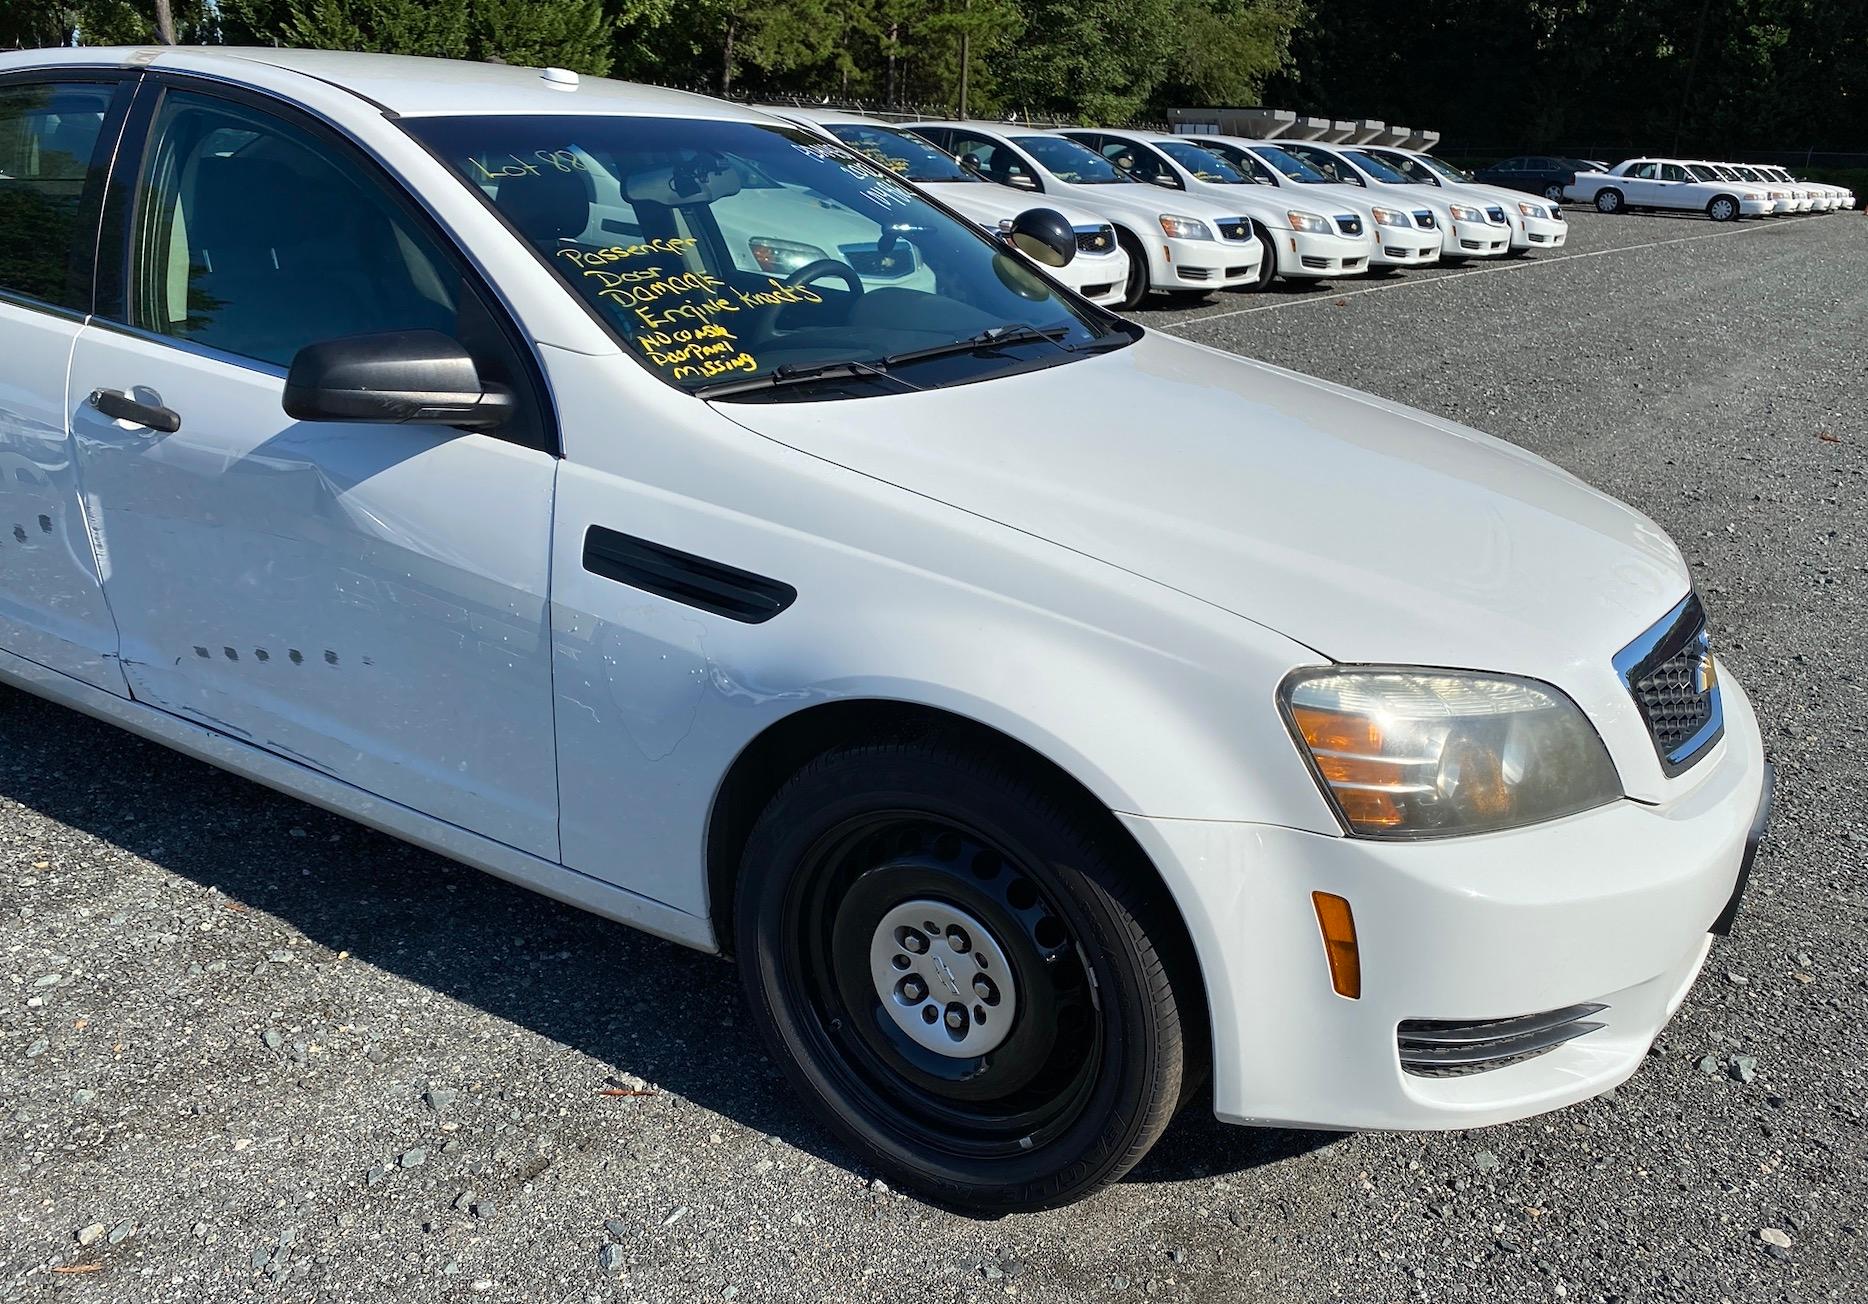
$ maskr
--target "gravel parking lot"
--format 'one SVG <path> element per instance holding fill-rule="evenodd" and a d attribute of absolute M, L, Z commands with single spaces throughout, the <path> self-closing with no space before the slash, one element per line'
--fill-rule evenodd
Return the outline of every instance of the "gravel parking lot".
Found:
<path fill-rule="evenodd" d="M 1640 1074 L 1611 1096 L 1525 1123 L 1461 1135 L 1329 1135 L 1229 1130 L 1192 1111 L 1130 1180 L 1063 1212 L 975 1222 L 873 1184 L 797 1107 L 742 1016 L 731 968 L 531 896 L 33 699 L 0 696 L 0 1300 L 475 1299 L 526 1301 L 952 1299 L 1859 1301 L 1868 1293 L 1864 925 L 1868 725 L 1868 226 L 1858 214 L 1744 223 L 1583 213 L 1561 256 L 1145 311 L 1150 325 L 1415 404 L 1523 444 L 1635 504 L 1672 532 L 1694 564 L 1724 658 L 1753 692 L 1779 774 L 1777 817 L 1742 916 Z"/>

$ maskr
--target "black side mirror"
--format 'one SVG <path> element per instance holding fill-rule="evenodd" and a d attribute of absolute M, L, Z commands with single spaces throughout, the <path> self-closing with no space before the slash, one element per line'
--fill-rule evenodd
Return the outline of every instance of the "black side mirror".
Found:
<path fill-rule="evenodd" d="M 1077 253 L 1076 235 L 1068 220 L 1055 210 L 1041 207 L 1026 210 L 1018 215 L 1005 230 L 1004 237 L 1023 254 L 1045 267 L 1060 268 L 1070 263 Z"/>
<path fill-rule="evenodd" d="M 482 382 L 473 359 L 458 341 L 438 331 L 411 330 L 344 337 L 307 346 L 296 353 L 288 373 L 282 403 L 286 415 L 302 421 L 445 425 L 478 430 L 495 428 L 512 416 L 516 400 L 510 391 Z"/>

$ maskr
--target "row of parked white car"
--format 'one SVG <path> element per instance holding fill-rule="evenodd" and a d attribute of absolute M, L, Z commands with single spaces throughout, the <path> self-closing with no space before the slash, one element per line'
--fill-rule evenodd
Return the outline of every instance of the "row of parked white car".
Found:
<path fill-rule="evenodd" d="M 849 146 L 909 181 L 928 188 L 957 212 L 990 229 L 1005 229 L 1042 194 L 1042 205 L 1064 215 L 1076 234 L 1077 254 L 1053 274 L 1094 302 L 1133 309 L 1152 292 L 1201 295 L 1224 288 L 1265 288 L 1275 280 L 1314 281 L 1445 262 L 1512 257 L 1564 245 L 1568 229 L 1558 202 L 1472 181 L 1466 173 L 1426 154 L 1399 148 L 1097 129 L 1045 130 L 1001 123 L 938 121 L 892 124 L 840 110 L 780 108 L 771 111 Z M 781 257 L 768 271 L 794 271 Z M 815 256 L 815 249 L 790 255 L 798 260 Z"/>
<path fill-rule="evenodd" d="M 1604 213 L 1638 210 L 1701 212 L 1714 221 L 1734 221 L 1740 218 L 1853 209 L 1856 196 L 1845 187 L 1798 179 L 1783 167 L 1655 158 L 1635 158 L 1601 171 L 1580 172 L 1562 192 L 1571 202 L 1591 204 Z"/>

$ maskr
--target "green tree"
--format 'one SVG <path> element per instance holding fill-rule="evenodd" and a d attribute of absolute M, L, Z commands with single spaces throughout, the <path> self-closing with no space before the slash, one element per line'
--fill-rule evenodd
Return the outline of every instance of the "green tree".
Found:
<path fill-rule="evenodd" d="M 1292 37 L 1308 13 L 1304 0 L 1183 0 L 1178 21 L 1178 51 L 1151 95 L 1157 107 L 1170 103 L 1243 106 L 1257 103 L 1266 79 L 1290 62 Z"/>
<path fill-rule="evenodd" d="M 299 47 L 464 58 L 469 56 L 472 27 L 469 0 L 303 0 L 290 3 L 288 16 L 277 32 L 279 44 Z"/>
<path fill-rule="evenodd" d="M 70 43 L 77 25 L 75 6 L 67 0 L 8 0 L 0 8 L 0 49 L 56 47 Z"/>
<path fill-rule="evenodd" d="M 605 12 L 600 0 L 473 0 L 473 46 L 479 58 L 496 55 L 508 63 L 534 67 L 555 66 L 599 76 L 609 73 L 613 61 L 614 19 Z"/>

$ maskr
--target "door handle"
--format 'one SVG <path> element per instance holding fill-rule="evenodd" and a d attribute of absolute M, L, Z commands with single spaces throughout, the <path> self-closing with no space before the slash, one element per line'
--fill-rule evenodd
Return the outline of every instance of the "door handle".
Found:
<path fill-rule="evenodd" d="M 96 409 L 107 416 L 136 423 L 162 433 L 175 433 L 182 427 L 180 414 L 165 406 L 144 403 L 119 390 L 97 389 L 90 394 L 87 401 Z"/>

